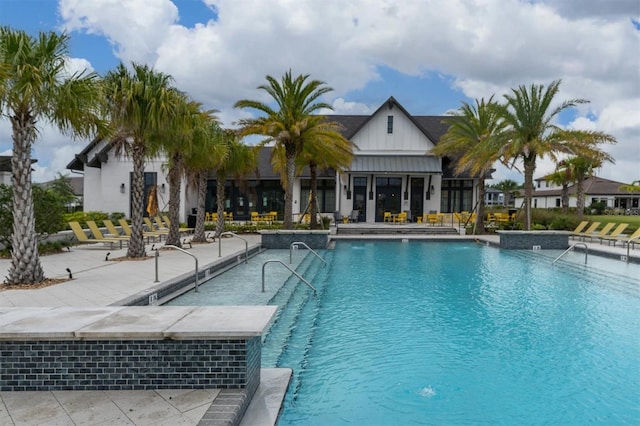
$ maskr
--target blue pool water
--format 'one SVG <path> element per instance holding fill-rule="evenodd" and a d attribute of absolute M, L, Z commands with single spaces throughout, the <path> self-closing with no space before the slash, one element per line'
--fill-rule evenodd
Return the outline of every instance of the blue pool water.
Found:
<path fill-rule="evenodd" d="M 332 260 L 326 272 L 322 271 L 318 298 L 311 301 L 318 308 L 303 310 L 298 322 L 312 321 L 308 328 L 300 326 L 306 337 L 303 344 L 288 344 L 278 362 L 282 367 L 295 366 L 295 375 L 279 425 L 294 425 L 527 424 L 638 424 L 640 420 L 640 302 L 638 279 L 609 272 L 597 272 L 581 265 L 551 264 L 551 258 L 527 252 L 498 250 L 472 243 L 339 242 L 331 256 Z"/>
<path fill-rule="evenodd" d="M 278 425 L 496 425 L 529 425 L 640 424 L 640 266 L 590 255 L 585 267 L 583 253 L 571 252 L 554 266 L 551 261 L 562 252 L 501 250 L 474 243 L 398 242 L 339 242 L 334 249 L 322 252 L 330 264 L 325 267 L 305 251 L 294 252 L 292 265 L 319 289 L 316 297 L 293 277 L 282 285 L 290 273 L 278 265 L 267 267 L 267 294 L 260 292 L 261 264 L 274 257 L 289 264 L 290 251 L 269 250 L 202 285 L 199 293 L 186 293 L 171 304 L 184 305 L 269 303 L 286 306 L 264 341 L 262 359 L 264 367 L 290 367 L 295 372 Z"/>

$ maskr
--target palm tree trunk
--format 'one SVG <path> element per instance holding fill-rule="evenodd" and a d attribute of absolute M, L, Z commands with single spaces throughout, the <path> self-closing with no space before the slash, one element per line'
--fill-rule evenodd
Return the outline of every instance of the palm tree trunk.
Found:
<path fill-rule="evenodd" d="M 181 178 L 181 174 L 182 170 L 181 163 L 182 162 L 180 154 L 174 154 L 171 162 L 172 166 L 169 170 L 168 174 L 169 188 L 169 214 L 170 222 L 169 231 L 165 245 L 174 245 L 181 248 L 179 229 L 180 224 L 179 219 L 180 194 Z"/>
<path fill-rule="evenodd" d="M 134 143 L 132 157 L 133 161 L 133 165 L 131 197 L 132 213 L 131 222 L 132 233 L 128 246 L 127 257 L 137 258 L 146 256 L 143 236 L 144 182 L 144 162 L 145 149 L 143 144 Z"/>
<path fill-rule="evenodd" d="M 531 208 L 533 188 L 533 176 L 535 169 L 535 154 L 533 157 L 529 156 L 524 158 L 524 190 L 526 207 L 524 213 L 524 222 L 523 226 L 525 231 L 529 231 L 531 228 Z"/>
<path fill-rule="evenodd" d="M 32 192 L 31 169 L 31 150 L 32 144 L 35 139 L 35 127 L 31 117 L 28 113 L 18 117 L 11 117 L 13 134 L 12 177 L 13 192 L 12 201 L 13 215 L 12 254 L 11 264 L 5 281 L 9 284 L 18 284 L 22 283 L 35 284 L 45 279 L 43 270 L 39 259 L 37 235 L 35 231 L 35 222 Z"/>
<path fill-rule="evenodd" d="M 206 242 L 205 227 L 204 228 L 205 216 L 205 206 L 207 187 L 207 177 L 205 172 L 199 172 L 197 178 L 197 210 L 196 223 L 194 233 L 192 240 L 194 242 Z"/>
<path fill-rule="evenodd" d="M 215 235 L 216 238 L 219 238 L 222 233 L 224 229 L 224 216 L 225 184 L 225 179 L 217 175 L 216 184 L 216 192 L 217 216 L 218 216 L 216 224 Z"/>
<path fill-rule="evenodd" d="M 310 229 L 318 229 L 317 212 L 318 206 L 316 205 L 317 193 L 317 165 L 313 162 L 309 162 L 310 176 L 310 197 L 309 202 L 310 224 Z"/>
<path fill-rule="evenodd" d="M 576 182 L 577 198 L 577 211 L 578 219 L 581 220 L 583 219 L 585 205 L 584 194 L 584 177 L 580 176 Z"/>
<path fill-rule="evenodd" d="M 568 192 L 568 184 L 564 183 L 562 187 L 561 198 L 562 208 L 562 212 L 565 216 L 568 212 L 569 197 Z"/>
<path fill-rule="evenodd" d="M 484 222 L 484 203 L 485 187 L 484 178 L 480 177 L 478 185 L 478 197 L 477 201 L 478 209 L 477 207 L 475 226 L 475 230 L 474 234 L 480 235 L 485 233 Z"/>
<path fill-rule="evenodd" d="M 293 187 L 295 172 L 295 153 L 286 152 L 286 165 L 285 169 L 287 180 L 286 185 L 284 207 L 284 216 L 283 229 L 288 230 L 293 229 Z"/>

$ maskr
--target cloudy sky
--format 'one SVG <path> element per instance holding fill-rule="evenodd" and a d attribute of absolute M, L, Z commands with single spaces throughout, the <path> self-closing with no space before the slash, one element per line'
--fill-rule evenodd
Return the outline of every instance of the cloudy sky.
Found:
<path fill-rule="evenodd" d="M 340 114 L 366 114 L 374 111 L 391 95 L 414 115 L 442 115 L 480 97 L 501 96 L 520 84 L 543 83 L 563 79 L 558 100 L 582 98 L 591 102 L 561 117 L 560 126 L 604 131 L 616 137 L 619 143 L 605 148 L 617 160 L 598 171 L 599 176 L 627 183 L 640 178 L 640 0 L 347 0 L 0 0 L 0 23 L 36 35 L 40 31 L 68 31 L 71 36 L 70 69 L 90 69 L 103 74 L 120 63 L 146 63 L 174 77 L 176 86 L 207 106 L 218 110 L 225 125 L 230 126 L 245 113 L 231 107 L 239 99 L 269 100 L 255 87 L 264 83 L 266 74 L 279 78 L 287 69 L 325 82 L 334 89 L 325 99 Z M 33 155 L 38 160 L 34 181 L 45 181 L 66 170 L 66 166 L 87 142 L 70 140 L 43 124 Z M 0 121 L 0 154 L 9 155 L 11 148 L 10 126 L 5 118 Z M 499 168 L 492 183 L 507 178 L 522 182 L 520 173 Z M 539 161 L 536 178 L 554 170 L 550 161 Z"/>

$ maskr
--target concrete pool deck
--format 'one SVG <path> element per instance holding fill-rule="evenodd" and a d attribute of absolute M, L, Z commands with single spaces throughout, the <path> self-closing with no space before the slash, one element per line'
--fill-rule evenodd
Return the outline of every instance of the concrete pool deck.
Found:
<path fill-rule="evenodd" d="M 219 392 L 215 390 L 102 391 L 0 392 L 0 425 L 87 425 L 110 424 L 146 425 L 185 425 L 210 424 L 203 416 Z M 119 302 L 137 294 L 143 294 L 158 284 L 155 280 L 155 262 L 152 258 L 141 261 L 123 261 L 105 260 L 107 252 L 112 260 L 126 255 L 126 249 L 113 250 L 99 246 L 74 246 L 69 252 L 40 257 L 47 278 L 68 278 L 67 267 L 71 270 L 73 279 L 64 283 L 32 290 L 0 288 L 0 307 L 60 307 L 117 306 Z M 246 425 L 273 425 L 277 418 L 282 389 L 286 390 L 290 372 L 285 369 L 262 370 L 261 384 L 241 424 Z M 222 259 L 237 257 L 245 252 L 245 242 L 237 238 L 223 238 L 222 243 L 222 257 L 218 256 L 218 242 L 207 244 L 195 244 L 187 250 L 198 258 L 201 266 Z M 159 259 L 159 281 L 164 282 L 194 271 L 194 259 L 175 250 L 162 250 Z M 403 235 L 395 234 L 391 236 L 379 235 L 331 235 L 336 239 L 391 239 L 406 238 L 428 240 L 476 240 L 497 245 L 500 238 L 496 235 L 481 236 Z M 616 248 L 593 240 L 586 243 L 590 252 L 616 257 L 627 255 L 627 250 L 618 244 Z M 251 248 L 260 245 L 260 235 L 243 235 Z M 636 262 L 640 262 L 640 244 L 629 252 Z M 10 259 L 0 259 L 0 269 L 6 274 L 10 265 Z M 260 291 L 260 284 L 256 282 L 256 291 Z M 151 254 L 151 243 L 146 251 Z"/>

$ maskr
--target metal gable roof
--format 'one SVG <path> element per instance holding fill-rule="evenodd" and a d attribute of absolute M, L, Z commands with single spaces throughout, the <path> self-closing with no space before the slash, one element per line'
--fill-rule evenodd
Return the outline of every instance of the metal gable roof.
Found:
<path fill-rule="evenodd" d="M 350 171 L 353 172 L 376 172 L 405 173 L 442 173 L 440 161 L 436 157 L 430 156 L 355 156 Z"/>

